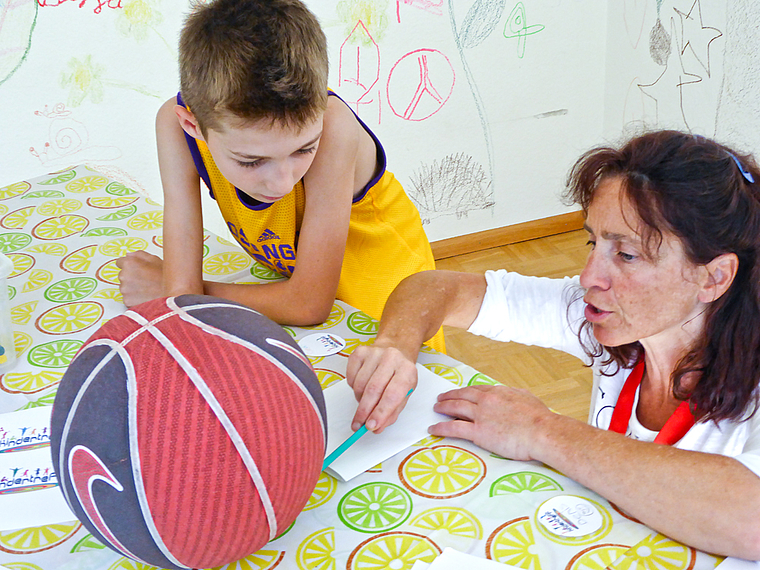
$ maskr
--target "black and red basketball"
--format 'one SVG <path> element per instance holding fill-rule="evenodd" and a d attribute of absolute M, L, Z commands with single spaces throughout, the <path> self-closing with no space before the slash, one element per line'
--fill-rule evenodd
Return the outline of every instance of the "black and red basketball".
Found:
<path fill-rule="evenodd" d="M 74 513 L 96 538 L 126 556 L 160 568 L 208 568 L 232 562 L 253 553 L 290 526 L 310 498 L 320 475 L 326 440 L 326 415 L 320 384 L 306 356 L 283 328 L 246 306 L 207 296 L 190 295 L 154 300 L 131 309 L 104 324 L 80 350 L 63 377 L 53 406 L 51 435 L 53 462 L 65 496 Z"/>

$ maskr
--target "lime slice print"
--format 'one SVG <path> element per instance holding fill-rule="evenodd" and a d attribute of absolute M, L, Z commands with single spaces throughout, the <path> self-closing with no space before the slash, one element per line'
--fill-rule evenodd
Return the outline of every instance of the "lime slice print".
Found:
<path fill-rule="evenodd" d="M 110 209 L 119 208 L 133 204 L 138 200 L 138 197 L 124 196 L 95 196 L 87 199 L 87 204 L 92 207 L 98 209 Z"/>
<path fill-rule="evenodd" d="M 28 372 L 15 373 L 11 372 L 0 376 L 0 388 L 7 392 L 12 393 L 33 394 L 59 384 L 64 372 L 54 372 L 45 370 L 36 373 Z"/>
<path fill-rule="evenodd" d="M 342 321 L 345 317 L 345 310 L 339 304 L 334 304 L 328 317 L 326 321 L 320 325 L 313 326 L 309 327 L 302 327 L 309 330 L 322 330 L 330 328 L 336 325 Z"/>
<path fill-rule="evenodd" d="M 44 240 L 56 240 L 65 238 L 81 232 L 89 225 L 89 221 L 83 216 L 71 214 L 67 214 L 44 220 L 36 225 L 31 232 L 34 237 Z"/>
<path fill-rule="evenodd" d="M 49 368 L 66 368 L 74 357 L 81 346 L 83 342 L 79 340 L 67 339 L 62 339 L 35 346 L 29 353 L 27 357 L 28 361 L 34 365 Z"/>
<path fill-rule="evenodd" d="M 1 218 L 0 219 L 0 226 L 7 229 L 23 229 L 36 208 L 35 206 L 28 206 L 8 213 Z"/>
<path fill-rule="evenodd" d="M 295 339 L 296 335 L 297 336 L 294 330 L 289 327 L 285 326 L 281 327 L 292 337 Z"/>
<path fill-rule="evenodd" d="M 89 268 L 91 261 L 97 250 L 97 245 L 91 244 L 92 245 L 85 246 L 72 252 L 62 259 L 60 266 L 63 270 L 69 273 L 78 274 L 86 273 Z"/>
<path fill-rule="evenodd" d="M 318 507 L 328 502 L 335 494 L 337 487 L 337 481 L 333 477 L 323 471 L 319 477 L 316 486 L 303 511 L 307 511 Z"/>
<path fill-rule="evenodd" d="M 44 293 L 45 298 L 51 301 L 58 303 L 77 301 L 87 297 L 97 286 L 97 282 L 94 278 L 88 277 L 75 277 L 59 281 L 47 288 Z"/>
<path fill-rule="evenodd" d="M 68 170 L 64 172 L 59 173 L 52 177 L 47 180 L 38 182 L 38 184 L 43 185 L 54 185 L 63 183 L 71 181 L 75 177 L 76 173 L 75 170 Z"/>
<path fill-rule="evenodd" d="M 140 250 L 144 250 L 148 246 L 148 242 L 142 238 L 132 237 L 123 237 L 108 241 L 100 246 L 99 250 L 101 254 L 111 257 L 122 257 L 129 253 Z"/>
<path fill-rule="evenodd" d="M 28 234 L 20 233 L 4 233 L 0 235 L 0 252 L 5 253 L 5 254 L 19 250 L 27 246 L 32 240 Z"/>
<path fill-rule="evenodd" d="M 97 220 L 110 222 L 123 220 L 133 215 L 137 212 L 137 206 L 133 204 L 129 206 L 122 209 L 117 210 L 108 214 L 96 218 Z"/>
<path fill-rule="evenodd" d="M 605 570 L 629 549 L 628 546 L 616 544 L 602 544 L 593 546 L 581 551 L 572 558 L 566 567 L 566 570 Z"/>
<path fill-rule="evenodd" d="M 476 373 L 467 383 L 468 386 L 483 385 L 498 385 L 501 383 L 482 373 Z"/>
<path fill-rule="evenodd" d="M 21 200 L 22 199 L 26 200 L 27 199 L 52 198 L 61 198 L 65 196 L 65 194 L 58 190 L 40 190 L 38 191 L 30 192 L 22 196 Z M 39 184 L 45 184 L 43 182 Z"/>
<path fill-rule="evenodd" d="M 612 527 L 612 518 L 608 510 L 595 501 L 584 497 L 579 497 L 582 501 L 586 501 L 595 507 L 601 515 L 602 521 L 601 526 L 594 532 L 581 536 L 561 536 L 553 533 L 546 529 L 544 525 L 538 520 L 538 516 L 542 511 L 543 504 L 537 509 L 533 516 L 533 524 L 543 536 L 556 543 L 566 545 L 571 545 L 575 546 L 592 544 L 598 542 L 610 532 Z M 571 495 L 567 495 L 562 498 L 567 498 L 568 502 L 576 496 Z"/>
<path fill-rule="evenodd" d="M 14 331 L 13 335 L 15 352 L 16 352 L 17 356 L 21 356 L 25 350 L 31 346 L 32 342 L 32 337 L 28 334 L 24 332 L 20 331 Z"/>
<path fill-rule="evenodd" d="M 338 506 L 338 515 L 342 522 L 351 529 L 362 532 L 375 533 L 390 530 L 402 524 L 411 515 L 412 505 L 411 496 L 402 488 L 391 483 L 380 482 L 361 485 L 353 489 L 342 498 Z"/>
<path fill-rule="evenodd" d="M 440 363 L 430 363 L 422 365 L 432 372 L 450 381 L 458 386 L 462 385 L 464 380 L 460 372 L 455 367 Z"/>
<path fill-rule="evenodd" d="M 45 254 L 59 257 L 65 255 L 68 251 L 66 246 L 62 244 L 58 243 L 44 243 L 40 244 L 37 244 L 31 247 L 29 247 L 27 251 L 34 253 L 41 253 Z"/>
<path fill-rule="evenodd" d="M 427 498 L 447 498 L 454 497 L 468 493 L 478 486 L 486 476 L 486 466 L 482 459 L 466 450 L 450 445 L 441 445 L 430 448 L 423 448 L 413 452 L 405 458 L 399 466 L 399 476 L 405 487 L 414 493 Z"/>
<path fill-rule="evenodd" d="M 10 285 L 7 285 L 8 293 L 8 299 L 11 300 L 15 297 L 16 293 L 16 288 Z"/>
<path fill-rule="evenodd" d="M 30 255 L 23 253 L 11 253 L 6 255 L 13 264 L 13 269 L 8 278 L 18 277 L 16 276 L 22 275 L 31 269 L 35 263 L 35 259 Z"/>
<path fill-rule="evenodd" d="M 527 570 L 542 570 L 535 545 L 533 530 L 527 517 L 521 517 L 507 522 L 497 528 L 488 539 L 486 545 L 486 557 L 503 564 L 509 564 Z"/>
<path fill-rule="evenodd" d="M 351 314 L 348 319 L 347 324 L 350 330 L 356 333 L 366 335 L 376 335 L 379 328 L 379 322 L 369 316 L 361 311 L 358 311 Z"/>
<path fill-rule="evenodd" d="M 109 288 L 107 289 L 103 289 L 99 291 L 92 295 L 92 299 L 100 299 L 113 301 L 119 303 L 123 303 L 123 296 L 118 288 Z"/>
<path fill-rule="evenodd" d="M 690 570 L 694 567 L 696 560 L 696 550 L 676 542 L 661 534 L 654 533 L 626 551 L 618 560 L 609 567 L 612 570 Z"/>
<path fill-rule="evenodd" d="M 22 288 L 22 292 L 25 293 L 39 289 L 47 285 L 53 280 L 53 275 L 50 271 L 42 269 L 34 269 L 30 274 L 27 280 Z"/>
<path fill-rule="evenodd" d="M 0 200 L 5 200 L 23 194 L 31 188 L 31 183 L 23 181 L 25 182 L 20 182 L 9 185 L 8 186 L 0 187 Z"/>
<path fill-rule="evenodd" d="M 453 535 L 474 539 L 481 539 L 483 535 L 483 530 L 480 521 L 471 513 L 463 508 L 453 507 L 436 507 L 425 511 L 416 516 L 410 521 L 410 525 L 427 531 L 444 530 Z"/>
<path fill-rule="evenodd" d="M 267 280 L 267 281 L 284 279 L 285 277 L 273 269 L 269 268 L 258 262 L 254 262 L 253 266 L 251 267 L 250 271 L 253 276 L 263 280 Z"/>
<path fill-rule="evenodd" d="M 97 228 L 93 228 L 86 231 L 81 234 L 84 237 L 117 236 L 124 236 L 128 235 L 127 231 L 122 228 L 112 227 L 99 227 Z"/>
<path fill-rule="evenodd" d="M 27 324 L 30 320 L 33 313 L 39 301 L 29 301 L 29 302 L 18 305 L 11 308 L 11 321 L 15 324 Z"/>
<path fill-rule="evenodd" d="M 113 285 L 119 285 L 119 280 L 118 276 L 120 272 L 120 268 L 116 264 L 117 259 L 114 259 L 101 266 L 96 272 L 96 278 L 105 283 Z"/>
<path fill-rule="evenodd" d="M 58 335 L 71 334 L 85 330 L 98 322 L 103 315 L 103 308 L 101 304 L 93 301 L 80 301 L 58 305 L 46 311 L 39 316 L 35 324 L 36 328 L 44 333 Z"/>
<path fill-rule="evenodd" d="M 108 183 L 108 179 L 102 176 L 85 176 L 73 180 L 67 183 L 64 190 L 74 193 L 89 193 L 101 189 Z"/>
<path fill-rule="evenodd" d="M 93 550 L 102 550 L 107 547 L 96 539 L 91 534 L 87 534 L 87 535 L 78 541 L 71 550 L 71 553 L 82 552 Z"/>
<path fill-rule="evenodd" d="M 110 570 L 160 570 L 159 568 L 135 561 L 125 557 L 123 557 L 107 569 Z"/>
<path fill-rule="evenodd" d="M 269 570 L 274 568 L 279 565 L 283 558 L 285 553 L 284 551 L 270 550 L 266 550 L 262 549 L 247 557 L 223 566 L 213 568 L 212 570 Z"/>
<path fill-rule="evenodd" d="M 0 532 L 0 551 L 16 554 L 26 555 L 50 549 L 70 539 L 82 526 L 78 521 L 69 523 L 57 524 L 36 527 L 4 532 Z"/>
<path fill-rule="evenodd" d="M 323 390 L 329 386 L 344 379 L 344 376 L 337 373 L 328 369 L 315 368 L 314 370 L 316 374 L 320 384 Z"/>
<path fill-rule="evenodd" d="M 52 391 L 42 396 L 36 400 L 30 402 L 21 408 L 24 409 L 29 409 L 48 406 L 52 406 L 54 404 L 55 396 L 56 395 L 55 391 Z"/>
<path fill-rule="evenodd" d="M 333 556 L 335 548 L 335 534 L 333 528 L 325 528 L 309 535 L 299 544 L 296 554 L 296 564 L 300 570 L 336 570 L 336 562 Z"/>
<path fill-rule="evenodd" d="M 416 561 L 431 563 L 442 551 L 440 547 L 427 537 L 414 533 L 397 531 L 380 534 L 367 540 L 359 545 L 350 555 L 346 566 L 347 570 L 410 570 Z"/>
<path fill-rule="evenodd" d="M 109 184 L 105 189 L 106 193 L 116 196 L 127 196 L 132 195 L 137 193 L 123 184 L 119 182 L 114 181 Z"/>
<path fill-rule="evenodd" d="M 247 254 L 240 252 L 223 252 L 208 257 L 203 263 L 203 270 L 206 274 L 215 276 L 228 275 L 238 272 L 245 269 L 251 264 L 252 260 Z"/>
<path fill-rule="evenodd" d="M 492 485 L 490 491 L 490 497 L 512 493 L 548 491 L 562 491 L 563 489 L 556 481 L 540 473 L 528 471 L 522 471 L 506 475 L 496 480 Z"/>
<path fill-rule="evenodd" d="M 163 212 L 160 210 L 152 210 L 131 218 L 127 223 L 127 226 L 132 229 L 140 231 L 152 231 L 161 228 L 163 224 Z"/>
<path fill-rule="evenodd" d="M 37 207 L 37 212 L 42 215 L 57 216 L 70 213 L 78 210 L 82 208 L 82 203 L 78 200 L 61 198 L 63 199 L 50 200 L 42 204 Z"/>

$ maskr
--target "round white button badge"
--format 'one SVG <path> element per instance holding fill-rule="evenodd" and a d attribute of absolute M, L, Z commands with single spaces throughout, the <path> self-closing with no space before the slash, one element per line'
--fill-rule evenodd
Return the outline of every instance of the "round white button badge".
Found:
<path fill-rule="evenodd" d="M 297 342 L 307 356 L 316 357 L 323 357 L 338 353 L 346 347 L 346 341 L 342 338 L 334 334 L 328 333 L 317 333 L 305 337 Z"/>
<path fill-rule="evenodd" d="M 552 534 L 563 537 L 581 537 L 594 533 L 602 527 L 604 520 L 598 508 L 590 502 L 581 497 L 568 495 L 562 495 L 551 498 L 542 504 L 536 514 L 537 520 Z"/>

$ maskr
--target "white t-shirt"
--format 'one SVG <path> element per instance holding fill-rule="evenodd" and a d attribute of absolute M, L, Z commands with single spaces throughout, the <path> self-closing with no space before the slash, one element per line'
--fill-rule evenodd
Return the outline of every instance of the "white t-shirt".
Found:
<path fill-rule="evenodd" d="M 559 279 L 529 277 L 503 270 L 486 272 L 487 290 L 477 318 L 468 330 L 474 334 L 505 342 L 510 341 L 560 350 L 573 355 L 591 365 L 593 373 L 592 403 L 588 420 L 591 425 L 608 430 L 613 409 L 630 369 L 618 369 L 613 363 L 608 370 L 615 370 L 611 375 L 604 375 L 601 362 L 606 360 L 607 353 L 596 359 L 589 359 L 582 347 L 577 333 L 584 321 L 583 289 L 580 285 L 578 277 Z M 675 446 L 684 449 L 732 456 L 760 476 L 760 411 L 747 421 L 698 422 Z M 635 416 L 635 404 L 627 435 L 647 440 L 657 434 L 642 427 Z"/>

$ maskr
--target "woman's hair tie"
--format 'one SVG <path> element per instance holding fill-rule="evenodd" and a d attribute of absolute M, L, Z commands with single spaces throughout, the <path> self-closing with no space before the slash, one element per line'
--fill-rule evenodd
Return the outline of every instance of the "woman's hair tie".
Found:
<path fill-rule="evenodd" d="M 732 152 L 726 151 L 732 159 L 733 159 L 744 178 L 750 183 L 754 183 L 755 181 L 753 175 L 748 171 L 744 167 L 740 161 Z"/>

